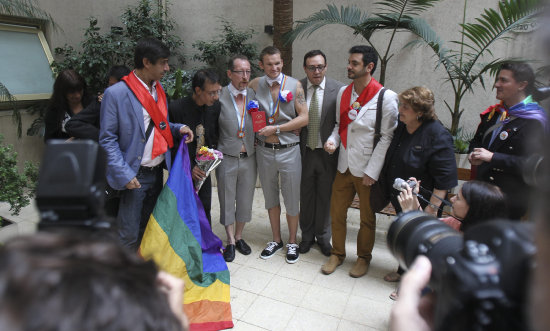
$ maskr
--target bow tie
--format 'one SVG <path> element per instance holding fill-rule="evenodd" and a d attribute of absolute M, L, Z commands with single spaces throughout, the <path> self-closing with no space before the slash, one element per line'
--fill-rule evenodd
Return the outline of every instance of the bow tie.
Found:
<path fill-rule="evenodd" d="M 272 79 L 268 77 L 267 78 L 267 82 L 269 86 L 273 86 L 274 83 L 277 83 L 279 85 L 281 84 L 282 78 L 282 74 L 280 74 L 277 78 L 273 79 Z"/>

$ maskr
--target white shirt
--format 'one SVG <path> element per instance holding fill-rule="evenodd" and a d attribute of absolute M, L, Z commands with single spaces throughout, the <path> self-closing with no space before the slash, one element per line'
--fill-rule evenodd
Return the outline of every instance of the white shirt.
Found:
<path fill-rule="evenodd" d="M 164 154 L 159 155 L 155 159 L 151 159 L 152 153 L 153 143 L 156 127 L 154 127 L 145 145 L 144 152 L 141 161 L 141 165 L 148 167 L 153 167 L 158 165 L 164 161 Z M 141 84 L 147 89 L 155 101 L 157 100 L 156 81 L 152 82 L 152 87 L 151 91 L 146 83 L 145 83 L 136 75 Z M 149 114 L 146 109 L 142 105 L 142 110 L 144 121 L 144 127 L 146 131 L 148 127 L 151 119 Z"/>
<path fill-rule="evenodd" d="M 234 98 L 235 98 L 240 94 L 242 94 L 246 99 L 247 93 L 247 89 L 239 90 L 236 87 L 235 88 L 231 82 L 228 86 L 229 91 Z"/>
<path fill-rule="evenodd" d="M 322 105 L 324 96 L 324 92 L 326 81 L 326 77 L 324 77 L 317 90 L 317 98 L 319 109 L 318 107 L 319 120 L 321 119 L 322 109 Z M 313 85 L 308 78 L 307 83 L 307 105 L 309 111 L 311 100 L 311 99 L 315 90 Z M 323 148 L 323 147 L 320 134 L 320 129 L 316 148 Z"/>

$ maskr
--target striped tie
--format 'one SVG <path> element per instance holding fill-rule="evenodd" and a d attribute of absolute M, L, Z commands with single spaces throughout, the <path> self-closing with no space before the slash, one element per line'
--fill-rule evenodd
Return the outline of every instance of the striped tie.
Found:
<path fill-rule="evenodd" d="M 317 146 L 319 135 L 320 118 L 319 115 L 319 107 L 317 95 L 317 91 L 319 87 L 318 85 L 313 85 L 313 92 L 310 103 L 309 112 L 308 131 L 307 146 L 313 151 Z"/>

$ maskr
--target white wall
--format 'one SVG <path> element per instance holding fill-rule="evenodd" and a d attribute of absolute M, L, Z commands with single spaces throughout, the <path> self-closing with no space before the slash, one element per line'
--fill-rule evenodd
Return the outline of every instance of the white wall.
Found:
<path fill-rule="evenodd" d="M 195 51 L 191 46 L 195 40 L 211 40 L 219 34 L 219 16 L 231 21 L 239 28 L 251 27 L 257 32 L 254 40 L 258 45 L 258 50 L 272 43 L 272 37 L 264 32 L 264 26 L 272 24 L 272 0 L 171 0 L 170 15 L 177 22 L 177 34 L 181 36 L 185 43 L 184 52 L 188 60 L 187 69 L 197 64 L 190 60 Z M 413 38 L 411 34 L 404 32 L 398 34 L 391 49 L 396 54 L 391 61 L 386 76 L 386 86 L 398 92 L 415 85 L 425 85 L 435 92 L 437 114 L 446 125 L 450 125 L 450 117 L 442 100 L 452 103 L 452 89 L 445 79 L 445 71 L 441 68 L 436 69 L 432 51 L 426 47 L 402 50 L 403 46 Z M 63 30 L 55 32 L 48 30 L 47 34 L 51 48 L 62 46 L 66 43 L 75 46 L 80 42 L 87 25 L 87 17 L 96 16 L 101 27 L 108 29 L 114 25 L 122 25 L 119 19 L 122 9 L 139 3 L 135 0 L 38 0 L 38 4 L 50 13 Z M 300 78 L 304 77 L 302 66 L 303 54 L 312 49 L 321 49 L 328 55 L 328 75 L 347 83 L 346 70 L 348 50 L 351 46 L 365 43 L 362 37 L 353 35 L 351 29 L 337 25 L 331 25 L 318 30 L 307 39 L 296 40 L 293 47 L 293 76 Z M 463 2 L 456 0 L 443 0 L 427 12 L 423 16 L 443 39 L 447 41 L 459 38 L 458 31 L 462 16 Z M 466 109 L 461 124 L 468 131 L 474 131 L 478 121 L 478 114 L 488 106 L 497 102 L 491 89 L 492 81 L 487 77 L 488 89 L 484 90 L 478 85 L 475 92 L 466 94 L 461 105 Z M 521 56 L 530 59 L 535 59 L 537 54 L 535 47 L 534 33 L 518 35 L 513 42 L 502 42 L 492 48 L 494 56 L 499 57 Z M 302 19 L 319 10 L 326 8 L 326 1 L 304 0 L 294 0 L 294 21 Z M 483 8 L 496 6 L 499 0 L 469 0 L 467 12 L 467 23 L 478 17 Z M 333 0 L 337 6 L 355 4 L 364 10 L 375 11 L 374 0 L 361 1 L 357 0 Z M 372 42 L 383 50 L 386 45 L 390 34 L 382 32 L 375 35 Z M 7 141 L 14 140 L 11 134 L 5 134 Z"/>

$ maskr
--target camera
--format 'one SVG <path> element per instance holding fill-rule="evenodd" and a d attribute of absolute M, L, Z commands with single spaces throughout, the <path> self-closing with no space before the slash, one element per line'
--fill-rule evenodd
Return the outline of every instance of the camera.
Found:
<path fill-rule="evenodd" d="M 37 206 L 40 213 L 40 221 L 38 225 L 38 230 L 45 230 L 63 228 L 76 228 L 90 230 L 108 230 L 113 228 L 113 221 L 104 215 L 105 169 L 105 152 L 96 142 L 89 140 L 81 140 L 70 142 L 66 142 L 62 140 L 50 140 L 46 147 L 40 169 L 36 197 Z"/>
<path fill-rule="evenodd" d="M 536 251 L 532 225 L 524 222 L 497 220 L 479 224 L 471 228 L 463 235 L 431 215 L 418 211 L 400 214 L 390 226 L 387 237 L 387 243 L 391 252 L 406 270 L 420 253 L 428 257 L 432 265 L 432 271 L 429 286 L 437 296 L 435 307 L 434 330 L 527 330 L 527 317 L 525 313 L 527 286 L 530 273 L 534 267 L 533 257 Z"/>

